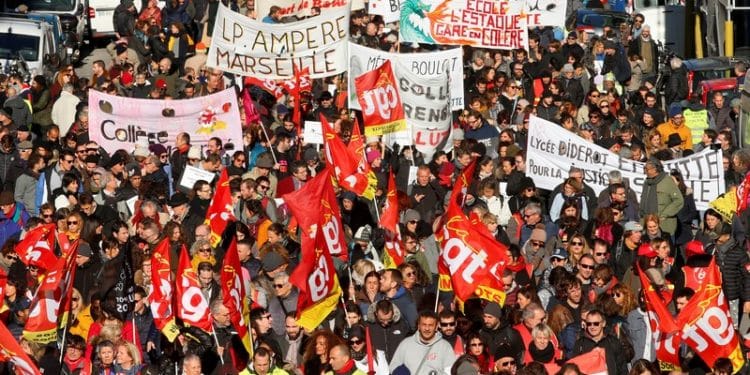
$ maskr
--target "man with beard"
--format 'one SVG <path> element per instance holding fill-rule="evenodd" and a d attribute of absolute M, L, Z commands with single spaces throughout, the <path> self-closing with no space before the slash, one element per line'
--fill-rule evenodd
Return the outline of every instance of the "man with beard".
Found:
<path fill-rule="evenodd" d="M 296 320 L 296 311 L 290 311 L 286 313 L 285 322 L 285 334 L 277 339 L 277 341 L 280 345 L 284 363 L 291 365 L 295 368 L 299 367 L 303 362 L 301 353 L 306 344 L 307 338 Z"/>
<path fill-rule="evenodd" d="M 454 348 L 454 352 L 458 355 L 462 354 L 464 350 L 464 344 L 462 338 L 458 335 L 456 314 L 453 311 L 446 309 L 439 314 L 439 329 L 444 339 Z"/>
<path fill-rule="evenodd" d="M 510 346 L 515 354 L 515 359 L 517 363 L 521 363 L 525 353 L 523 342 L 518 332 L 513 329 L 506 318 L 504 318 L 504 313 L 501 307 L 496 302 L 489 302 L 485 307 L 483 313 L 483 326 L 480 333 L 489 350 L 490 353 L 495 353 L 496 350 L 503 345 Z"/>
<path fill-rule="evenodd" d="M 623 280 L 625 273 L 631 268 L 635 261 L 638 248 L 641 242 L 643 228 L 641 224 L 635 221 L 632 221 L 625 223 L 624 228 L 623 240 L 618 242 L 615 246 L 612 258 L 610 259 L 613 270 L 618 280 Z"/>
<path fill-rule="evenodd" d="M 276 197 L 279 198 L 286 194 L 293 192 L 302 188 L 302 187 L 308 178 L 309 172 L 305 161 L 295 160 L 290 167 L 291 175 L 280 180 L 277 186 Z"/>
<path fill-rule="evenodd" d="M 656 159 L 650 159 L 645 165 L 644 170 L 647 177 L 642 190 L 640 202 L 641 218 L 649 214 L 657 214 L 661 220 L 660 225 L 662 231 L 672 234 L 676 233 L 677 225 L 677 216 L 684 204 L 684 199 L 674 180 L 664 171 L 662 163 Z"/>

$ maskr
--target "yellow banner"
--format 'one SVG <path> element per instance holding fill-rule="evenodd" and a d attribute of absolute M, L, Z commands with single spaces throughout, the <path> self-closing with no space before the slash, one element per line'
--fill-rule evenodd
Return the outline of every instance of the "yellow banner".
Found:
<path fill-rule="evenodd" d="M 391 122 L 377 125 L 365 125 L 365 136 L 373 136 L 402 131 L 407 129 L 406 119 L 402 119 Z"/>
<path fill-rule="evenodd" d="M 180 328 L 176 325 L 174 317 L 166 323 L 164 327 L 161 331 L 164 335 L 169 341 L 170 342 L 174 342 L 177 337 L 180 333 Z"/>

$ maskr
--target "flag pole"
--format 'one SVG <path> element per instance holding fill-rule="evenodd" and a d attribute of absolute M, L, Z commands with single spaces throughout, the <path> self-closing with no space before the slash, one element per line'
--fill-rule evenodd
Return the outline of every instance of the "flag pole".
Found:
<path fill-rule="evenodd" d="M 65 351 L 65 347 L 67 332 L 67 322 L 64 327 L 62 339 L 60 357 L 59 362 L 62 364 L 64 357 Z"/>
<path fill-rule="evenodd" d="M 436 292 L 435 303 L 434 308 L 434 312 L 437 313 L 439 301 L 440 291 L 439 282 L 439 275 L 438 278 L 438 286 Z"/>
<path fill-rule="evenodd" d="M 277 158 L 273 149 L 273 145 L 271 143 L 271 138 L 269 137 L 264 125 L 260 124 L 262 125 L 260 126 L 264 134 L 265 135 L 269 145 L 269 149 L 272 156 L 275 164 L 279 163 L 278 162 Z"/>
<path fill-rule="evenodd" d="M 218 338 L 216 334 L 216 329 L 212 329 L 212 335 L 214 338 L 217 346 L 217 350 L 218 352 L 218 348 L 222 345 L 219 344 Z M 222 365 L 226 364 L 225 363 L 223 357 L 223 352 L 219 357 Z"/>

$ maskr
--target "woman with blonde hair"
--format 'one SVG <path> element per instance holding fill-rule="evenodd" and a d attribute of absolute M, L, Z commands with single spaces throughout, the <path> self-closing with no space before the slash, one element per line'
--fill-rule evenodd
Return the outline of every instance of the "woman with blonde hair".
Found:
<path fill-rule="evenodd" d="M 117 345 L 116 356 L 116 361 L 114 367 L 115 373 L 119 375 L 136 375 L 140 373 L 141 365 L 142 362 L 139 351 L 132 342 L 122 341 Z"/>
<path fill-rule="evenodd" d="M 71 243 L 76 240 L 80 238 L 84 225 L 84 221 L 83 217 L 81 213 L 77 211 L 73 211 L 68 214 L 65 221 L 66 223 L 66 228 L 64 232 L 67 238 Z"/>
<path fill-rule="evenodd" d="M 190 249 L 191 260 L 191 264 L 193 269 L 197 270 L 199 264 L 203 262 L 207 262 L 214 266 L 215 266 L 217 261 L 215 257 L 214 250 L 209 241 L 204 239 L 200 239 L 193 243 Z"/>
<path fill-rule="evenodd" d="M 72 293 L 70 313 L 70 320 L 71 322 L 69 326 L 70 333 L 84 337 L 88 337 L 88 334 L 90 327 L 94 320 L 91 314 L 89 306 L 85 305 L 81 294 L 77 289 L 73 289 Z"/>
<path fill-rule="evenodd" d="M 633 310 L 638 307 L 638 305 L 635 294 L 631 288 L 625 284 L 619 283 L 612 289 L 612 295 L 616 304 L 620 307 L 619 311 L 619 315 L 624 318 L 627 318 L 628 314 Z"/>
<path fill-rule="evenodd" d="M 588 244 L 584 236 L 579 233 L 574 233 L 568 240 L 566 249 L 569 255 L 569 261 L 572 266 L 577 266 L 580 259 L 584 254 L 591 254 L 591 250 L 588 246 Z"/>
<path fill-rule="evenodd" d="M 649 158 L 653 156 L 660 151 L 664 150 L 665 148 L 662 138 L 661 133 L 655 129 L 651 129 L 647 134 L 646 143 L 646 154 Z"/>

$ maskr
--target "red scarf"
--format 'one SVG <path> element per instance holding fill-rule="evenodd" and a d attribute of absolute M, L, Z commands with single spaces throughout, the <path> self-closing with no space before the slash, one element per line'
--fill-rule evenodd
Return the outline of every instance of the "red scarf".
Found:
<path fill-rule="evenodd" d="M 355 363 L 353 359 L 349 359 L 347 363 L 339 370 L 334 373 L 339 374 L 346 374 L 350 373 L 353 368 L 355 367 Z"/>
<path fill-rule="evenodd" d="M 750 199 L 750 170 L 746 175 L 744 181 L 740 183 L 736 190 L 737 206 L 736 210 L 738 215 L 742 214 L 742 212 L 748 208 L 748 204 Z"/>

